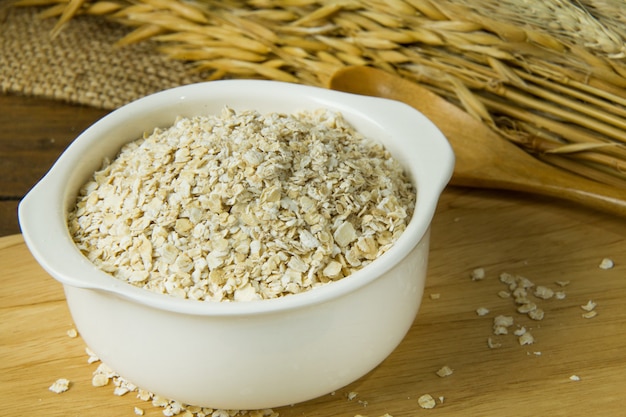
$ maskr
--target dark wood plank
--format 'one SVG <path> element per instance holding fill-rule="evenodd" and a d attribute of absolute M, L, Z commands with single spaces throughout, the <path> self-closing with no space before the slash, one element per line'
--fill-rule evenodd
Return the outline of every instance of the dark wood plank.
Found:
<path fill-rule="evenodd" d="M 0 237 L 3 236 L 19 233 L 20 231 L 18 223 L 17 214 L 17 207 L 20 200 L 14 199 L 9 199 L 7 200 L 0 200 Z"/>
<path fill-rule="evenodd" d="M 57 101 L 11 95 L 0 95 L 0 168 L 0 236 L 19 232 L 16 215 L 17 203 L 26 193 L 47 171 L 62 152 L 76 136 L 94 122 L 109 112 L 105 110 L 68 104 Z"/>

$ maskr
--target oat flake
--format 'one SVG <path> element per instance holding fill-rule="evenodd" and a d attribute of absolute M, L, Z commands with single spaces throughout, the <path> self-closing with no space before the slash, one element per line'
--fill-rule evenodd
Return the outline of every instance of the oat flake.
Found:
<path fill-rule="evenodd" d="M 308 290 L 342 278 L 364 267 L 389 249 L 405 229 L 414 208 L 415 190 L 400 166 L 382 146 L 362 137 L 340 115 L 326 110 L 288 114 L 262 114 L 252 111 L 237 112 L 226 107 L 220 115 L 178 119 L 170 128 L 158 129 L 142 138 L 125 145 L 113 161 L 108 161 L 81 190 L 75 206 L 68 216 L 69 229 L 79 249 L 102 270 L 133 285 L 176 297 L 212 301 L 244 301 L 279 297 Z"/>

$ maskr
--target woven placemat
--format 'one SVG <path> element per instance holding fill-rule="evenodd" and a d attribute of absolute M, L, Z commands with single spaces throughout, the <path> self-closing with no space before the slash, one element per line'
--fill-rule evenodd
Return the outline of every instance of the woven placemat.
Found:
<path fill-rule="evenodd" d="M 189 64 L 169 59 L 155 50 L 155 43 L 148 40 L 135 45 L 117 48 L 112 45 L 126 34 L 129 29 L 115 23 L 99 18 L 87 16 L 76 16 L 53 40 L 50 35 L 56 19 L 39 19 L 37 15 L 39 11 L 35 8 L 13 8 L 5 10 L 0 18 L 0 88 L 1 92 L 48 98 L 106 109 L 113 109 L 145 95 L 176 86 L 202 81 L 203 75 L 194 72 Z"/>

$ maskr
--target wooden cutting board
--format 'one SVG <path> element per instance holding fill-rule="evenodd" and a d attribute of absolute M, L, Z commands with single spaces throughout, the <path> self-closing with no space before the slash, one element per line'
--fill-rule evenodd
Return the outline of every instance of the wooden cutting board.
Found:
<path fill-rule="evenodd" d="M 573 206 L 525 195 L 450 188 L 442 197 L 433 227 L 429 277 L 421 311 L 405 340 L 384 363 L 364 377 L 332 395 L 274 410 L 282 416 L 395 416 L 619 416 L 626 410 L 626 221 Z M 65 334 L 73 327 L 61 287 L 35 263 L 19 235 L 0 238 L 0 392 L 3 416 L 134 416 L 133 406 L 144 408 L 146 416 L 162 416 L 162 410 L 131 395 L 113 396 L 113 386 L 94 388 L 90 381 L 97 364 L 88 364 L 83 341 Z M 565 292 L 566 299 L 534 300 L 546 312 L 543 321 L 535 321 L 515 312 L 514 300 L 497 296 L 506 287 L 497 279 L 502 272 L 523 275 L 535 283 Z M 493 318 L 500 314 L 514 317 L 515 323 L 530 330 L 536 343 L 522 347 L 513 334 L 494 336 L 492 330 Z M 425 393 L 444 400 L 431 410 L 419 408 L 417 399 Z M 67 378 L 73 382 L 67 392 L 56 395 L 47 389 L 58 378 Z M 581 306 L 591 300 L 597 303 L 597 317 L 583 319 Z M 469 278 L 472 269 L 483 267 L 487 276 L 478 282 Z M 616 262 L 613 269 L 603 270 L 598 266 L 605 256 Z M 446 364 L 455 372 L 444 379 L 435 372 Z M 486 343 L 489 336 L 502 347 L 490 349 Z M 474 311 L 483 306 L 491 312 L 481 317 Z M 571 282 L 562 289 L 554 281 Z M 355 356 L 364 347 L 354 345 Z M 356 393 L 354 400 L 347 399 L 350 392 Z M 581 380 L 570 380 L 574 374 Z"/>

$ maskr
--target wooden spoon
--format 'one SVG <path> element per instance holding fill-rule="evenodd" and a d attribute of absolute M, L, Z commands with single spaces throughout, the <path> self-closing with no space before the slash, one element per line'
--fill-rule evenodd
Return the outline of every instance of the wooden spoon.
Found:
<path fill-rule="evenodd" d="M 448 139 L 456 155 L 456 163 L 451 184 L 455 185 L 523 191 L 564 199 L 617 215 L 626 216 L 626 191 L 593 181 L 541 162 L 496 133 L 487 126 L 443 98 L 414 82 L 375 68 L 358 66 L 344 68 L 336 72 L 328 83 L 331 89 L 363 95 L 374 96 L 402 101 L 420 111 L 434 123 Z"/>

